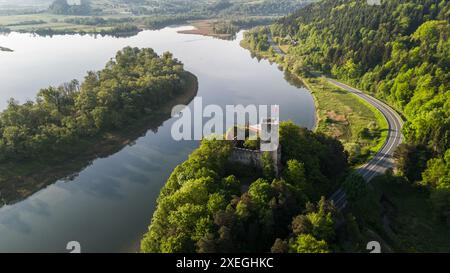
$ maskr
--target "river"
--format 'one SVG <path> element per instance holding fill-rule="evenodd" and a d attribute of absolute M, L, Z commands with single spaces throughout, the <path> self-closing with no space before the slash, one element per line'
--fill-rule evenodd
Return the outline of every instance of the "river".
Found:
<path fill-rule="evenodd" d="M 118 152 L 103 158 L 98 158 L 81 171 L 73 175 L 72 179 L 61 179 L 25 199 L 0 208 L 0 252 L 67 252 L 66 245 L 68 241 L 79 241 L 83 252 L 138 252 L 139 242 L 149 225 L 160 189 L 176 165 L 186 160 L 190 152 L 199 145 L 196 141 L 174 141 L 169 132 L 175 119 L 168 119 L 155 131 L 150 130 Z M 251 57 L 249 52 L 239 46 L 243 33 L 238 33 L 236 39 L 229 41 L 208 37 L 176 33 L 191 26 L 179 26 L 153 31 L 144 31 L 133 37 L 123 38 L 65 35 L 50 37 L 41 37 L 28 34 L 11 33 L 0 37 L 0 45 L 11 48 L 14 52 L 0 52 L 0 111 L 5 108 L 10 96 L 21 102 L 33 100 L 39 89 L 52 85 L 57 85 L 75 78 L 81 80 L 88 70 L 98 70 L 124 46 L 150 47 L 159 53 L 169 51 L 185 64 L 185 69 L 197 75 L 199 83 L 198 96 L 202 97 L 204 104 L 217 104 L 223 106 L 231 104 L 280 104 L 280 120 L 292 120 L 303 127 L 312 128 L 315 122 L 315 110 L 312 96 L 307 90 L 287 80 L 285 73 L 279 70 L 277 66 L 264 60 L 259 61 Z"/>

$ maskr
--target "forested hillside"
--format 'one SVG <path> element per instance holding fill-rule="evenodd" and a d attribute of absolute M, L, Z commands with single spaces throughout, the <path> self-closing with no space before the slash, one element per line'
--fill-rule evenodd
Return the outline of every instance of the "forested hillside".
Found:
<path fill-rule="evenodd" d="M 321 196 L 327 196 L 340 185 L 347 172 L 347 157 L 340 142 L 320 134 L 316 134 L 295 125 L 291 122 L 285 122 L 280 124 L 280 140 L 283 150 L 282 162 L 285 167 L 280 178 L 275 178 L 273 173 L 266 166 L 262 170 L 249 170 L 250 167 L 228 161 L 232 146 L 230 141 L 204 140 L 199 148 L 190 155 L 189 159 L 174 170 L 160 194 L 157 207 L 148 231 L 141 243 L 141 251 L 146 252 L 162 252 L 166 253 L 181 252 L 295 252 L 328 252 L 340 249 L 335 225 L 341 216 L 330 202 Z"/>
<path fill-rule="evenodd" d="M 237 15 L 285 15 L 297 9 L 307 3 L 315 1 L 316 0 L 187 0 L 159 0 L 155 1 L 141 0 L 133 1 L 123 0 L 117 2 L 127 5 L 134 14 L 179 14 L 181 13 L 193 15 L 197 15 L 201 14 L 206 16 Z"/>
<path fill-rule="evenodd" d="M 74 5 L 69 4 L 67 0 L 55 0 L 49 7 L 49 11 L 50 13 L 66 15 L 89 15 L 91 11 L 90 1 L 88 0 L 80 0 L 79 4 L 72 4 Z"/>
<path fill-rule="evenodd" d="M 263 15 L 285 15 L 295 10 L 308 3 L 316 1 L 317 0 L 155 0 L 117 0 L 113 1 L 109 0 L 82 0 L 76 5 L 69 0 L 54 0 L 49 7 L 49 11 L 53 13 L 70 15 L 71 14 L 81 15 L 89 13 L 92 8 L 102 13 L 110 13 L 129 12 L 135 15 L 155 15 L 159 16 L 164 15 L 217 16 L 230 15 L 244 15 L 248 16 Z"/>
<path fill-rule="evenodd" d="M 382 99 L 402 113 L 406 120 L 403 130 L 407 144 L 401 146 L 396 153 L 398 171 L 412 183 L 417 182 L 427 185 L 432 191 L 432 197 L 436 214 L 445 221 L 450 221 L 450 189 L 448 157 L 450 142 L 450 2 L 443 0 L 383 0 L 381 6 L 367 4 L 366 0 L 326 0 L 319 3 L 312 4 L 280 20 L 269 28 L 261 29 L 248 34 L 249 45 L 258 50 L 269 50 L 269 36 L 288 49 L 287 54 L 281 62 L 289 69 L 300 75 L 315 71 L 320 71 L 334 76 Z"/>
<path fill-rule="evenodd" d="M 450 142 L 448 113 L 449 115 L 449 87 L 450 47 L 449 2 L 433 0 L 395 1 L 384 1 L 382 6 L 370 6 L 363 1 L 345 1 L 331 0 L 302 9 L 295 14 L 284 19 L 270 29 L 279 36 L 291 35 L 300 44 L 291 48 L 288 61 L 298 69 L 318 69 L 355 84 L 385 100 L 403 112 L 408 120 L 404 133 L 409 141 L 429 145 L 437 153 L 442 154 L 449 148 Z"/>

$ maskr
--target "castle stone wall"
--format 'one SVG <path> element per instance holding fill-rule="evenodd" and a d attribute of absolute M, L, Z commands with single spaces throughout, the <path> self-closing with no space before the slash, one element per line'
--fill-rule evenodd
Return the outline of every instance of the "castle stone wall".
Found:
<path fill-rule="evenodd" d="M 231 157 L 230 155 L 230 160 L 234 162 L 238 162 L 246 165 L 250 165 L 258 168 L 262 168 L 262 152 L 258 150 L 254 150 L 239 148 L 235 147 L 232 152 Z"/>

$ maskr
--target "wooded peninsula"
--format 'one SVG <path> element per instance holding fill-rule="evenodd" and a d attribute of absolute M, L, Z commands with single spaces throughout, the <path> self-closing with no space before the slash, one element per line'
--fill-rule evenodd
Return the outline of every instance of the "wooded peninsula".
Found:
<path fill-rule="evenodd" d="M 127 47 L 118 52 L 114 58 L 108 62 L 103 70 L 96 72 L 88 72 L 81 84 L 75 80 L 57 87 L 50 87 L 40 90 L 35 100 L 20 104 L 11 98 L 7 107 L 0 115 L 0 170 L 1 198 L 3 203 L 8 203 L 25 197 L 46 185 L 82 169 L 93 159 L 110 154 L 117 151 L 150 129 L 156 129 L 162 122 L 170 117 L 172 106 L 179 104 L 187 104 L 195 97 L 198 86 L 196 77 L 183 69 L 183 64 L 167 52 L 160 56 L 149 48 L 142 49 Z"/>

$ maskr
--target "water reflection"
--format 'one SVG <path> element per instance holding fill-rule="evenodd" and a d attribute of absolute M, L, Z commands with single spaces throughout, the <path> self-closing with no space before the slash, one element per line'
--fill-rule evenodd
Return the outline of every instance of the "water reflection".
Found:
<path fill-rule="evenodd" d="M 16 177 L 7 181 L 3 181 L 0 190 L 0 206 L 13 204 L 22 200 L 33 194 L 37 191 L 59 180 L 66 182 L 72 181 L 76 179 L 81 171 L 92 164 L 93 161 L 101 158 L 105 158 L 120 151 L 126 146 L 133 146 L 138 138 L 150 133 L 156 134 L 159 127 L 163 125 L 165 121 L 171 118 L 171 109 L 176 105 L 181 104 L 188 105 L 197 94 L 198 88 L 198 83 L 196 78 L 195 83 L 193 88 L 174 98 L 163 106 L 163 110 L 150 116 L 137 121 L 138 125 L 133 125 L 122 129 L 123 131 L 115 133 L 116 138 L 113 143 L 99 144 L 105 146 L 104 148 L 100 147 L 95 153 L 84 153 L 78 158 L 73 158 L 68 162 L 62 162 L 44 170 L 39 173 L 32 174 L 28 177 Z M 107 187 L 102 186 L 101 180 L 92 180 L 85 191 L 117 199 L 122 197 L 118 192 L 117 176 L 106 176 L 101 179 L 107 179 L 111 181 Z M 159 171 L 160 167 L 154 166 L 153 171 Z M 135 170 L 139 168 L 128 165 L 128 167 Z M 150 164 L 145 168 L 153 168 Z M 141 157 L 145 161 L 145 154 Z"/>
<path fill-rule="evenodd" d="M 198 145 L 196 141 L 174 141 L 171 136 L 171 127 L 174 120 L 164 116 L 154 125 L 149 123 L 129 138 L 130 142 L 104 154 L 92 158 L 73 169 L 75 173 L 66 179 L 55 182 L 56 176 L 48 183 L 43 180 L 36 180 L 32 187 L 21 192 L 26 198 L 19 202 L 0 208 L 0 252 L 66 252 L 65 247 L 68 241 L 80 241 L 84 252 L 133 252 L 137 250 L 142 235 L 147 229 L 161 188 L 174 168 L 185 160 Z M 197 76 L 199 86 L 197 96 L 201 96 L 205 105 L 216 104 L 220 106 L 242 104 L 280 104 L 280 120 L 291 120 L 305 127 L 312 128 L 316 119 L 313 99 L 306 89 L 296 87 L 285 80 L 289 78 L 275 66 L 264 60 L 252 59 L 248 51 L 238 46 L 243 34 L 238 34 L 236 39 L 229 41 L 194 35 L 178 34 L 177 31 L 192 28 L 185 26 L 154 31 L 144 31 L 130 38 L 94 37 L 75 35 L 71 36 L 33 37 L 29 35 L 13 33 L 7 36 L 0 36 L 0 45 L 15 49 L 9 53 L 0 53 L 0 83 L 0 110 L 4 108 L 7 99 L 12 96 L 22 102 L 34 98 L 39 88 L 57 84 L 76 78 L 81 81 L 87 70 L 99 70 L 117 51 L 125 46 L 151 47 L 160 54 L 167 50 L 185 64 L 185 69 Z"/>

